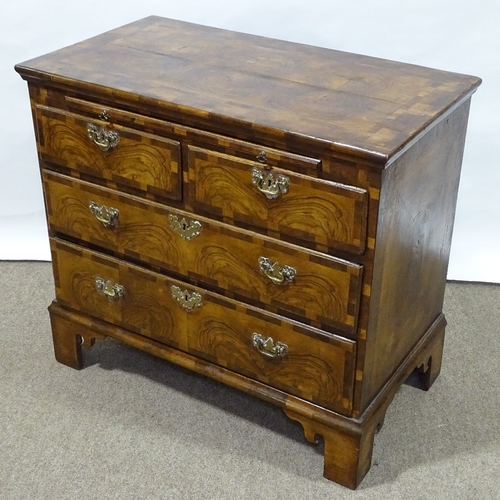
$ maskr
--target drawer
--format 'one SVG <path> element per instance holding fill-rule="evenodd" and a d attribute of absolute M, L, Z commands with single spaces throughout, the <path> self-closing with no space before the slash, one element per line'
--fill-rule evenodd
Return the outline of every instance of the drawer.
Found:
<path fill-rule="evenodd" d="M 314 178 L 266 165 L 210 150 L 189 146 L 188 151 L 189 196 L 187 201 L 195 212 L 212 214 L 225 221 L 235 221 L 240 227 L 264 229 L 271 236 L 292 241 L 304 242 L 321 251 L 341 250 L 358 254 L 363 253 L 365 248 L 368 198 L 367 190 Z"/>
<path fill-rule="evenodd" d="M 144 262 L 188 278 L 192 282 L 214 289 L 241 300 L 329 331 L 338 331 L 351 335 L 355 334 L 361 290 L 362 266 L 333 257 L 315 252 L 208 219 L 183 212 L 48 171 L 43 171 L 43 179 L 46 196 L 48 218 L 51 231 L 85 241 L 140 262 Z"/>
<path fill-rule="evenodd" d="M 321 169 L 322 164 L 320 159 L 305 156 L 252 143 L 202 131 L 197 131 L 188 137 L 190 146 L 194 148 L 205 149 L 215 153 L 220 153 L 234 157 L 238 159 L 247 160 L 254 162 L 258 162 L 263 168 L 269 168 L 276 167 L 317 177 Z"/>
<path fill-rule="evenodd" d="M 61 305 L 75 309 L 170 345 L 204 359 L 297 396 L 346 414 L 351 410 L 356 343 L 338 336 L 326 336 L 320 331 L 238 302 L 117 260 L 56 239 L 51 239 L 57 299 Z"/>
<path fill-rule="evenodd" d="M 165 198 L 180 200 L 182 196 L 182 183 L 180 142 L 98 119 L 97 113 L 92 118 L 44 106 L 36 105 L 38 133 L 38 151 L 46 161 L 74 169 L 80 172 L 153 194 Z"/>
<path fill-rule="evenodd" d="M 135 129 L 140 128 L 152 133 L 158 133 L 174 138 L 178 138 L 187 144 L 212 150 L 235 156 L 244 159 L 262 162 L 269 166 L 275 166 L 296 172 L 317 176 L 321 169 L 321 160 L 277 149 L 267 147 L 257 144 L 213 133 L 187 126 L 148 117 L 113 107 L 107 106 L 105 108 L 110 121 L 116 124 L 127 125 Z M 69 111 L 87 116 L 96 117 L 103 111 L 103 105 L 76 98 L 65 96 L 63 100 Z"/>

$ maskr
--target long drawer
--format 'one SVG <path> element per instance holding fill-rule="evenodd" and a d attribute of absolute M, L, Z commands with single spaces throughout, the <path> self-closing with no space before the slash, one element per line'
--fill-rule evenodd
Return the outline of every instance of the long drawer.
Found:
<path fill-rule="evenodd" d="M 188 278 L 191 282 L 223 292 L 227 295 L 330 331 L 337 330 L 347 334 L 355 334 L 361 289 L 362 266 L 275 240 L 202 217 L 193 218 L 190 214 L 45 170 L 43 176 L 49 222 L 53 232 L 70 236 L 114 252 Z"/>
<path fill-rule="evenodd" d="M 356 342 L 336 336 L 326 336 L 320 331 L 204 290 L 84 248 L 52 237 L 51 242 L 57 301 L 62 305 L 80 311 L 193 354 L 211 362 L 336 411 L 347 414 L 351 410 Z"/>
<path fill-rule="evenodd" d="M 38 130 L 38 150 L 44 160 L 60 165 L 140 191 L 149 192 L 160 197 L 178 200 L 182 198 L 181 180 L 181 147 L 178 141 L 108 122 L 105 115 L 88 117 L 49 107 L 37 105 L 36 111 Z"/>

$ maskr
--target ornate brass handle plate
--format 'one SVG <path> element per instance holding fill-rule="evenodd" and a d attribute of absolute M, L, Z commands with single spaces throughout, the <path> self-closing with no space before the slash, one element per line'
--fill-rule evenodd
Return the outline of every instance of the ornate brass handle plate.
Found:
<path fill-rule="evenodd" d="M 200 234 L 202 226 L 200 222 L 195 220 L 191 221 L 185 220 L 187 219 L 183 217 L 181 220 L 177 215 L 169 214 L 170 227 L 181 236 L 184 240 L 189 241 Z"/>
<path fill-rule="evenodd" d="M 106 227 L 115 227 L 119 216 L 119 210 L 115 208 L 104 205 L 100 205 L 94 201 L 90 201 L 89 208 L 91 212 L 99 222 L 100 222 Z"/>
<path fill-rule="evenodd" d="M 290 182 L 288 177 L 282 174 L 276 174 L 269 170 L 263 170 L 257 167 L 253 167 L 251 172 L 252 176 L 252 183 L 257 186 L 260 192 L 264 194 L 269 199 L 276 199 L 279 195 L 288 193 Z"/>
<path fill-rule="evenodd" d="M 288 348 L 287 344 L 279 341 L 274 345 L 274 340 L 269 336 L 266 340 L 263 335 L 256 333 L 252 333 L 252 343 L 255 348 L 262 354 L 267 357 L 272 358 L 281 358 L 285 357 L 288 353 Z"/>
<path fill-rule="evenodd" d="M 87 123 L 87 131 L 89 139 L 95 143 L 102 151 L 107 151 L 117 146 L 120 142 L 120 138 L 117 132 L 113 131 L 107 131 L 104 127 L 96 125 L 92 123 Z"/>
<path fill-rule="evenodd" d="M 296 271 L 293 267 L 286 265 L 281 267 L 278 262 L 272 263 L 267 257 L 261 256 L 258 260 L 260 270 L 275 284 L 280 284 L 284 282 L 292 282 L 296 275 Z"/>
<path fill-rule="evenodd" d="M 179 286 L 172 285 L 171 290 L 172 298 L 178 302 L 185 310 L 189 312 L 194 309 L 202 306 L 202 297 L 199 293 L 195 292 L 190 293 L 186 290 L 181 290 Z"/>
<path fill-rule="evenodd" d="M 111 300 L 118 300 L 124 296 L 125 291 L 123 285 L 117 284 L 110 280 L 106 280 L 100 277 L 95 277 L 95 286 L 97 290 L 106 296 Z"/>

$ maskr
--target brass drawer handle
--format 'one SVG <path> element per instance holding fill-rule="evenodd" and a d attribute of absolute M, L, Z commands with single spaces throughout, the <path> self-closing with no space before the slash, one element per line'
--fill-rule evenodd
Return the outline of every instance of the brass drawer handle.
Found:
<path fill-rule="evenodd" d="M 97 290 L 112 300 L 117 300 L 123 297 L 125 292 L 124 288 L 121 284 L 117 284 L 110 280 L 106 280 L 100 277 L 95 277 L 95 286 Z"/>
<path fill-rule="evenodd" d="M 113 207 L 109 207 L 105 205 L 100 205 L 94 201 L 90 201 L 89 208 L 91 212 L 99 222 L 100 222 L 106 227 L 116 227 L 116 223 L 119 216 L 119 210 Z"/>
<path fill-rule="evenodd" d="M 185 310 L 189 312 L 194 309 L 202 306 L 202 297 L 199 293 L 195 292 L 190 293 L 186 290 L 181 290 L 179 286 L 172 285 L 171 290 L 172 298 L 178 302 Z"/>
<path fill-rule="evenodd" d="M 119 144 L 120 138 L 117 132 L 113 131 L 106 131 L 102 126 L 98 126 L 89 122 L 87 125 L 87 131 L 89 139 L 95 143 L 102 151 L 107 151 L 115 147 Z"/>
<path fill-rule="evenodd" d="M 260 192 L 264 194 L 269 199 L 275 199 L 281 194 L 286 194 L 289 189 L 290 181 L 288 177 L 282 174 L 275 175 L 274 172 L 267 170 L 263 170 L 257 167 L 253 167 L 251 172 L 252 176 L 252 183 L 257 186 Z"/>
<path fill-rule="evenodd" d="M 169 214 L 170 227 L 184 239 L 184 240 L 189 241 L 200 234 L 202 226 L 200 222 L 195 220 L 191 221 L 185 220 L 187 219 L 183 217 L 180 221 L 177 215 Z"/>
<path fill-rule="evenodd" d="M 263 335 L 256 333 L 252 333 L 252 343 L 254 347 L 256 347 L 259 352 L 265 356 L 271 358 L 281 358 L 285 357 L 288 353 L 288 348 L 287 344 L 279 341 L 274 345 L 274 340 L 269 336 L 266 340 Z"/>
<path fill-rule="evenodd" d="M 296 271 L 293 267 L 286 265 L 281 267 L 278 262 L 272 263 L 267 257 L 261 256 L 258 260 L 260 270 L 275 284 L 280 284 L 284 282 L 292 282 L 296 275 Z"/>

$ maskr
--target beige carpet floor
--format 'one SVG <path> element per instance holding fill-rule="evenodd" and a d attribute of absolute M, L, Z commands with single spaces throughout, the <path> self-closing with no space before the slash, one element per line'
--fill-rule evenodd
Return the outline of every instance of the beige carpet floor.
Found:
<path fill-rule="evenodd" d="M 281 410 L 259 400 L 108 339 L 85 351 L 85 369 L 78 372 L 55 362 L 46 308 L 54 295 L 50 264 L 29 262 L 0 262 L 0 500 L 116 499 L 373 499 L 500 500 L 500 286 L 451 283 L 447 284 L 445 308 L 448 324 L 442 374 L 428 393 L 404 384 L 390 407 L 382 431 L 376 436 L 372 469 L 355 493 L 323 479 L 321 448 L 307 444 L 299 425 L 287 419 Z"/>

